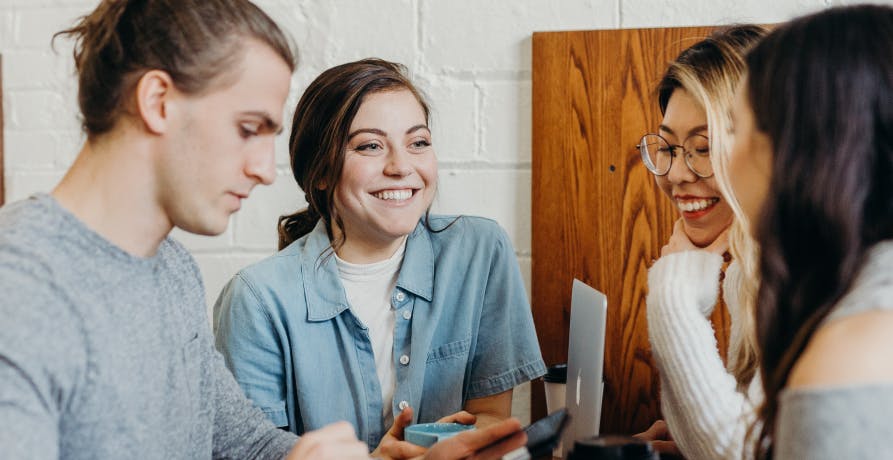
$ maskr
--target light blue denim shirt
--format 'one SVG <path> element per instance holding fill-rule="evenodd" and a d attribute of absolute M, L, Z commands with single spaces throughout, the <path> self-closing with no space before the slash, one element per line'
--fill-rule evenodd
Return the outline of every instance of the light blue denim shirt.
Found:
<path fill-rule="evenodd" d="M 240 271 L 223 290 L 213 310 L 217 346 L 245 393 L 279 426 L 287 426 L 299 435 L 338 420 L 347 420 L 355 426 L 358 437 L 374 449 L 389 427 L 383 426 L 381 393 L 368 331 L 350 310 L 324 226 L 320 221 L 314 230 L 273 256 Z M 467 400 L 498 394 L 545 373 L 528 302 L 512 246 L 503 230 L 493 220 L 463 216 L 443 232 L 432 232 L 421 222 L 409 236 L 392 301 L 397 319 L 394 335 L 394 356 L 397 380 L 393 403 L 394 415 L 407 405 L 415 408 L 414 422 L 430 422 L 461 410 Z M 430 216 L 429 223 L 434 230 L 447 227 L 456 217 Z"/>

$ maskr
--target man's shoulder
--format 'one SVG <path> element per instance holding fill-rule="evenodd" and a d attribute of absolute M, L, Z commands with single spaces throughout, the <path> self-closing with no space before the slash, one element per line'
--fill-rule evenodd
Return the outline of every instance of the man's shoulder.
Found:
<path fill-rule="evenodd" d="M 55 235 L 59 230 L 51 210 L 35 196 L 27 199 L 9 204 L 0 209 L 0 269 L 6 276 L 0 276 L 0 286 L 11 283 L 9 274 L 13 273 L 30 274 L 30 278 L 48 277 L 51 270 L 51 254 L 54 243 Z"/>
<path fill-rule="evenodd" d="M 33 346 L 35 337 L 42 337 L 41 354 L 60 352 L 79 343 L 83 316 L 70 292 L 61 287 L 58 278 L 58 267 L 46 249 L 38 245 L 29 244 L 34 239 L 22 238 L 12 235 L 3 235 L 0 239 L 0 292 L 4 293 L 0 301 L 0 318 L 3 318 L 4 330 L 0 335 L 0 347 L 8 352 L 19 343 L 25 346 Z M 76 270 L 76 266 L 69 269 Z"/>
<path fill-rule="evenodd" d="M 36 195 L 28 198 L 7 204 L 0 209 L 0 244 L 20 244 L 30 242 L 37 242 L 46 236 L 58 230 L 57 225 L 59 220 L 54 209 L 50 206 L 45 195 Z"/>

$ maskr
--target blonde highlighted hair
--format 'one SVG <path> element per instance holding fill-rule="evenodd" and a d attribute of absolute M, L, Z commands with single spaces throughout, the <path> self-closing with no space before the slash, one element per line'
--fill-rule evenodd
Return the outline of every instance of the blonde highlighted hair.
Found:
<path fill-rule="evenodd" d="M 740 316 L 734 319 L 740 322 L 741 337 L 733 337 L 728 354 L 727 367 L 736 379 L 740 390 L 745 390 L 756 373 L 759 363 L 754 312 L 756 295 L 759 285 L 757 275 L 759 252 L 755 240 L 749 236 L 747 218 L 729 186 L 728 155 L 732 147 L 730 109 L 732 105 L 736 88 L 746 71 L 745 53 L 767 33 L 767 29 L 754 25 L 738 25 L 717 29 L 708 37 L 685 50 L 669 66 L 658 87 L 658 93 L 661 112 L 665 111 L 673 91 L 683 89 L 702 105 L 706 113 L 712 163 L 719 189 L 735 215 L 729 235 L 731 253 L 742 269 L 742 280 L 735 294 L 741 307 Z"/>

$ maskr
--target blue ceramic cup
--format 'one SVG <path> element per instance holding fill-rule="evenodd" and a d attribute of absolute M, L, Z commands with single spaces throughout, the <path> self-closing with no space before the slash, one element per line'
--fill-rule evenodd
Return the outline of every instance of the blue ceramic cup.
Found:
<path fill-rule="evenodd" d="M 409 426 L 404 429 L 404 439 L 410 443 L 424 447 L 429 447 L 435 443 L 453 436 L 462 432 L 474 429 L 474 425 L 468 425 L 456 423 L 424 423 Z"/>

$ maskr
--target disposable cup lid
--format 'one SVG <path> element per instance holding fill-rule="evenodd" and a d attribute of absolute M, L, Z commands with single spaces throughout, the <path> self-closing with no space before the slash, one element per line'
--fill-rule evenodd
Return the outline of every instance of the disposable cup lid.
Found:
<path fill-rule="evenodd" d="M 543 378 L 545 382 L 556 383 L 566 383 L 567 379 L 567 364 L 556 364 L 548 368 L 546 373 Z"/>

